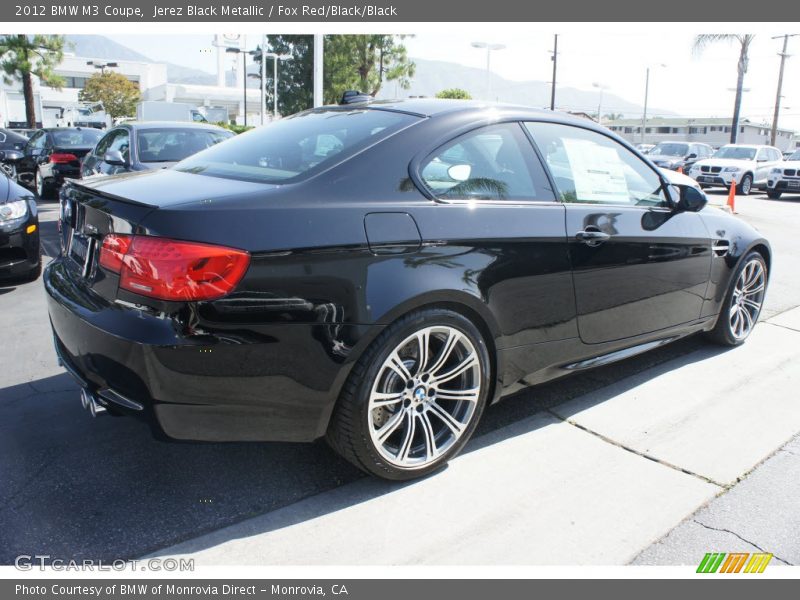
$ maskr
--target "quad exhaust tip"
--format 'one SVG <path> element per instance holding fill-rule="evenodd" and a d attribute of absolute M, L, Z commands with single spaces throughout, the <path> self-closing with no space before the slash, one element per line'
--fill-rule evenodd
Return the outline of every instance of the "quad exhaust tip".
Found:
<path fill-rule="evenodd" d="M 81 404 L 84 409 L 88 410 L 93 418 L 106 412 L 106 408 L 101 404 L 100 404 L 95 395 L 85 388 L 82 388 L 80 395 Z"/>

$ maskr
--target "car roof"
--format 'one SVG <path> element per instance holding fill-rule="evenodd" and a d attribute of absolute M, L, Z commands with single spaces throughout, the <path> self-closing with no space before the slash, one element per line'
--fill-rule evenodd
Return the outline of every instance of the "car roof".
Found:
<path fill-rule="evenodd" d="M 142 130 L 149 129 L 178 128 L 189 129 L 187 128 L 200 129 L 210 129 L 222 131 L 229 131 L 229 130 L 211 123 L 199 123 L 191 121 L 127 121 L 114 127 L 129 127 Z"/>
<path fill-rule="evenodd" d="M 528 106 L 511 104 L 469 100 L 426 98 L 412 98 L 408 99 L 376 100 L 340 105 L 327 105 L 311 111 L 337 110 L 348 111 L 363 109 L 381 110 L 406 113 L 422 117 L 435 117 L 458 113 L 472 112 L 478 114 L 495 111 L 515 115 L 520 118 L 542 116 L 552 119 L 555 115 L 559 120 L 572 123 L 590 124 L 598 127 L 595 122 L 565 112 L 534 108 Z"/>

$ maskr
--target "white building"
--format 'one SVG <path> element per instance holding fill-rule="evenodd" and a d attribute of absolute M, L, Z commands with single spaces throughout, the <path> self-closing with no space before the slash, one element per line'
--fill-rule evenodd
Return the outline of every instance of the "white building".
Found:
<path fill-rule="evenodd" d="M 245 101 L 244 83 L 239 54 L 226 54 L 226 45 L 217 45 L 218 61 L 217 85 L 198 85 L 167 82 L 167 64 L 75 56 L 67 53 L 62 62 L 54 71 L 65 79 L 65 83 L 60 91 L 43 85 L 34 76 L 34 87 L 37 121 L 40 125 L 52 123 L 56 114 L 61 108 L 77 105 L 79 92 L 85 86 L 87 79 L 104 68 L 121 74 L 139 86 L 142 100 L 151 100 L 187 103 L 200 108 L 223 108 L 228 111 L 229 119 L 242 123 Z M 0 125 L 24 127 L 25 115 L 21 83 L 17 81 L 8 86 L 0 80 Z M 248 87 L 246 91 L 247 123 L 260 124 L 261 94 L 257 88 Z M 237 85 L 231 88 L 224 85 L 226 64 L 233 66 Z M 116 66 L 103 66 L 113 62 Z"/>
<path fill-rule="evenodd" d="M 646 120 L 644 136 L 642 136 L 642 119 L 620 119 L 603 123 L 610 129 L 622 137 L 633 143 L 644 143 L 655 144 L 662 141 L 688 141 L 705 143 L 717 147 L 730 143 L 731 118 L 707 118 L 657 117 Z M 771 134 L 771 126 L 767 124 L 756 124 L 742 118 L 739 125 L 740 129 L 736 143 L 745 144 L 770 144 Z M 794 147 L 794 131 L 778 127 L 775 146 L 784 151 Z"/>

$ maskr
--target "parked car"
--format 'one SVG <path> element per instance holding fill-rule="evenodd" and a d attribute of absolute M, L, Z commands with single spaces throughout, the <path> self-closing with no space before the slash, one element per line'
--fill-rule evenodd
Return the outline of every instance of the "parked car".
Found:
<path fill-rule="evenodd" d="M 800 150 L 797 150 L 782 163 L 770 170 L 767 186 L 767 194 L 770 199 L 779 199 L 783 193 L 789 193 L 800 194 Z"/>
<path fill-rule="evenodd" d="M 13 180 L 16 176 L 16 168 L 13 160 L 6 160 L 10 157 L 23 150 L 28 140 L 26 137 L 7 129 L 0 128 L 0 151 L 7 153 L 0 162 L 0 168 L 5 175 Z"/>
<path fill-rule="evenodd" d="M 38 277 L 41 271 L 41 260 L 38 215 L 36 200 L 31 193 L 4 175 L 0 174 L 0 280 L 11 277 L 34 279 Z"/>
<path fill-rule="evenodd" d="M 214 125 L 188 123 L 154 122 L 142 123 L 128 122 L 115 127 L 102 137 L 92 151 L 85 156 L 81 164 L 81 176 L 86 177 L 97 175 L 111 175 L 127 172 L 169 167 L 189 156 L 234 136 L 233 132 Z"/>
<path fill-rule="evenodd" d="M 714 154 L 712 147 L 706 144 L 691 142 L 660 142 L 647 153 L 649 158 L 659 167 L 675 170 L 681 169 L 683 172 L 687 172 L 697 161 L 709 158 Z"/>
<path fill-rule="evenodd" d="M 731 144 L 721 147 L 711 158 L 696 162 L 688 173 L 703 187 L 721 187 L 730 188 L 732 182 L 736 181 L 736 193 L 747 196 L 753 188 L 766 188 L 769 173 L 771 169 L 782 161 L 781 151 L 772 146 Z"/>
<path fill-rule="evenodd" d="M 590 121 L 555 112 L 477 103 L 419 99 L 371 102 L 313 109 L 251 131 L 199 153 L 168 169 L 71 182 L 62 190 L 63 253 L 48 265 L 44 277 L 56 353 L 82 387 L 82 403 L 93 412 L 139 415 L 161 436 L 178 439 L 310 441 L 323 437 L 357 467 L 382 478 L 407 479 L 434 471 L 458 453 L 472 434 L 485 407 L 520 388 L 631 356 L 699 331 L 730 347 L 743 343 L 753 329 L 764 299 L 772 253 L 768 242 L 744 221 L 706 205 L 706 196 L 689 177 L 657 168 L 625 141 Z"/>
<path fill-rule="evenodd" d="M 66 179 L 80 177 L 80 159 L 86 154 L 91 151 L 104 133 L 96 128 L 75 128 L 48 128 L 37 131 L 30 139 L 25 147 L 23 157 L 17 164 L 17 177 L 20 182 L 35 190 L 39 197 L 45 199 L 55 195 Z"/>

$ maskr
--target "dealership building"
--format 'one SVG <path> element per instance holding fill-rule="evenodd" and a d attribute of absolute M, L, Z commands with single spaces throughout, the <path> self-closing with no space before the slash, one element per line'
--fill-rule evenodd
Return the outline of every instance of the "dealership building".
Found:
<path fill-rule="evenodd" d="M 38 78 L 34 77 L 34 91 L 36 98 L 37 121 L 41 123 L 43 117 L 53 116 L 63 107 L 76 106 L 79 102 L 79 93 L 84 87 L 88 78 L 104 69 L 119 73 L 138 85 L 142 100 L 179 102 L 190 104 L 199 108 L 223 108 L 227 110 L 230 119 L 241 123 L 243 119 L 246 93 L 246 106 L 249 124 L 257 123 L 260 114 L 261 96 L 255 81 L 245 91 L 241 63 L 235 56 L 225 55 L 225 48 L 218 45 L 217 50 L 220 56 L 218 63 L 220 71 L 217 75 L 217 85 L 200 85 L 168 82 L 167 64 L 162 63 L 107 59 L 66 54 L 54 72 L 63 78 L 64 84 L 60 90 L 41 85 Z M 0 80 L 0 125 L 24 120 L 24 104 L 20 81 L 9 85 Z M 234 75 L 234 86 L 225 86 L 225 67 L 232 67 Z"/>
<path fill-rule="evenodd" d="M 657 117 L 646 120 L 644 134 L 642 135 L 642 119 L 620 119 L 609 121 L 603 124 L 622 137 L 633 143 L 645 143 L 654 144 L 664 141 L 687 141 L 705 143 L 717 148 L 730 142 L 731 126 L 731 118 L 707 118 Z M 771 134 L 771 125 L 753 123 L 743 118 L 740 122 L 737 143 L 746 144 L 770 144 Z M 797 147 L 798 140 L 792 130 L 778 128 L 775 146 L 784 151 Z"/>

